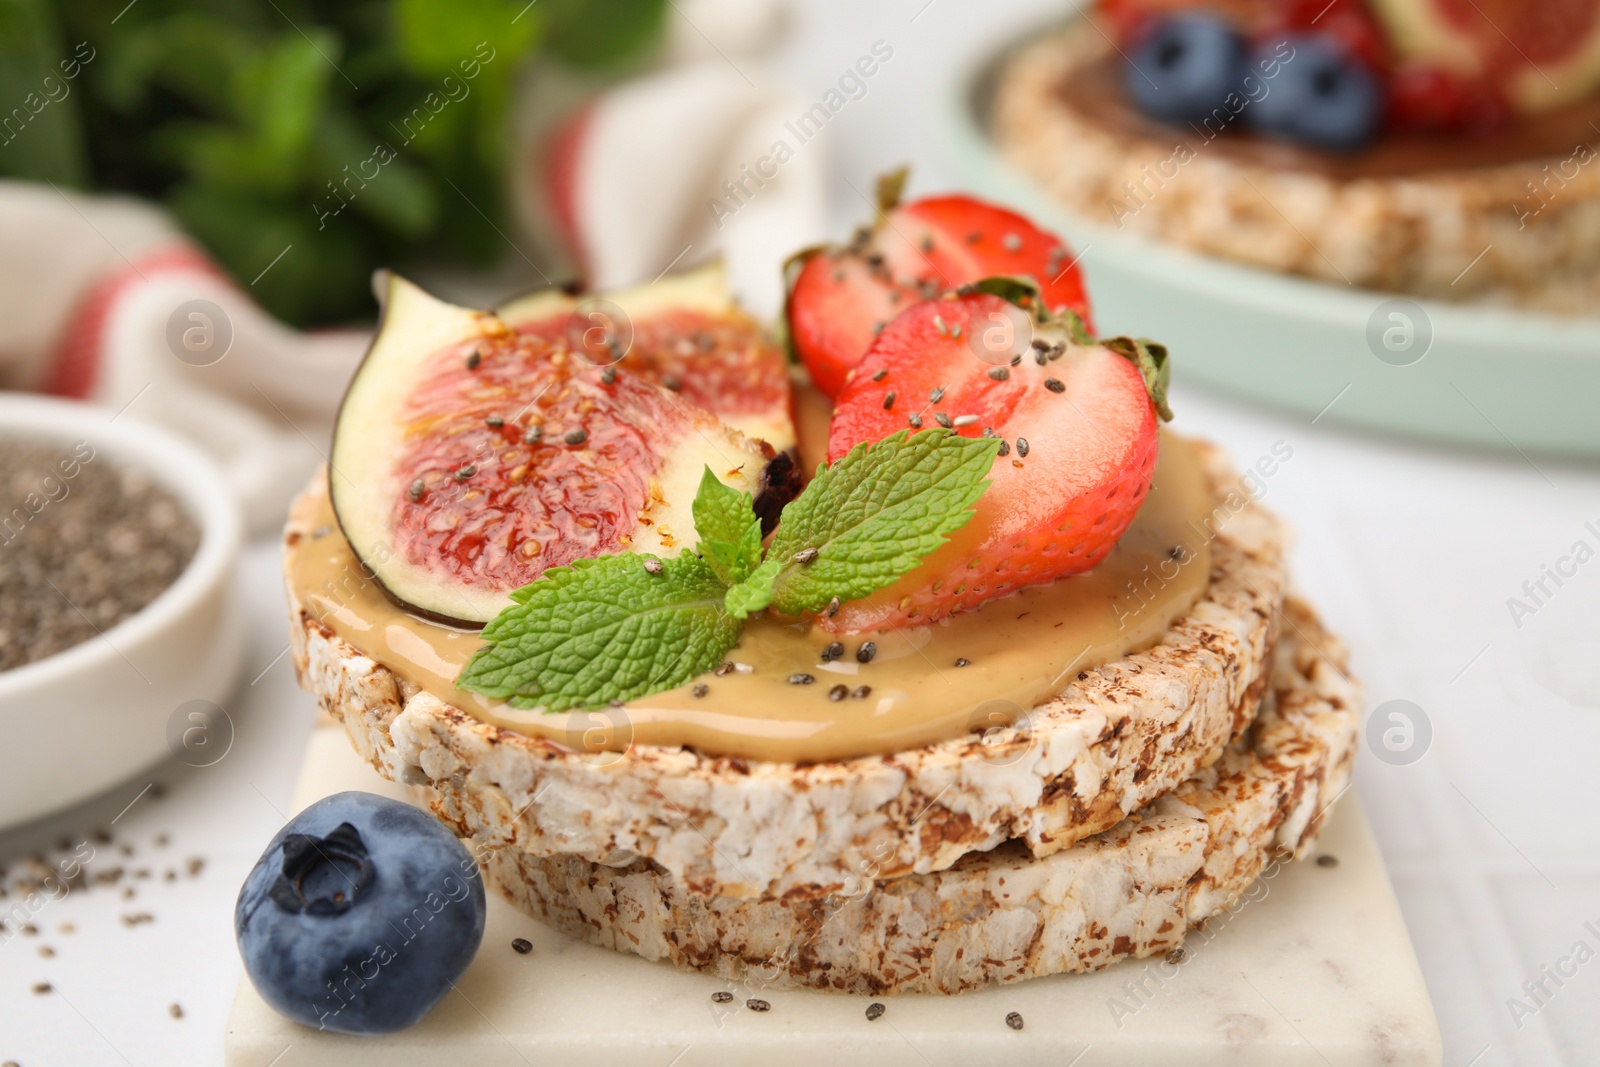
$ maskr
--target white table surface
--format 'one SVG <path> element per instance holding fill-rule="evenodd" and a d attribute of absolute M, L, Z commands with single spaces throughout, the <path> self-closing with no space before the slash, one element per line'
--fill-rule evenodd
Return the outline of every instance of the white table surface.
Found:
<path fill-rule="evenodd" d="M 1427 754 L 1411 765 L 1389 765 L 1368 753 L 1358 763 L 1356 783 L 1382 846 L 1446 1039 L 1445 1064 L 1453 1067 L 1600 1063 L 1600 793 L 1592 787 L 1600 751 L 1600 562 L 1590 560 L 1517 627 L 1506 601 L 1581 541 L 1600 550 L 1600 472 L 1595 466 L 1507 456 L 1456 454 L 1391 440 L 1361 437 L 1175 387 L 1177 429 L 1223 442 L 1242 463 L 1285 441 L 1294 455 L 1267 483 L 1266 503 L 1292 520 L 1298 583 L 1350 645 L 1371 706 L 1402 698 L 1420 706 L 1433 728 Z M 239 575 L 251 627 L 250 671 L 228 710 L 237 730 L 232 749 L 217 765 L 193 769 L 173 761 L 43 824 L 0 835 L 0 864 L 16 869 L 23 856 L 86 841 L 97 851 L 92 871 L 124 867 L 123 882 L 93 884 L 47 906 L 34 920 L 40 932 L 0 942 L 0 1059 L 22 1066 L 215 1064 L 239 968 L 230 930 L 234 892 L 269 836 L 281 825 L 314 713 L 313 702 L 296 687 L 286 654 L 275 542 L 249 548 Z M 951 170 L 940 158 L 930 101 L 940 74 L 1011 27 L 1049 16 L 1057 6 L 1027 1 L 1001 15 L 957 0 L 870 5 L 839 0 L 809 3 L 799 13 L 781 67 L 800 92 L 817 95 L 877 39 L 896 48 L 862 100 L 850 102 L 823 135 L 832 140 L 840 227 L 867 211 L 843 176 L 864 189 L 872 174 L 900 161 L 919 164 L 918 188 L 937 188 Z M 109 845 L 89 836 L 96 827 L 111 827 Z M 1542 980 L 1549 994 L 1527 993 L 1524 982 Z M 1573 975 L 1575 946 L 1590 948 Z M 127 925 L 123 919 L 147 913 L 151 921 Z M 52 992 L 35 994 L 34 983 L 52 983 Z"/>

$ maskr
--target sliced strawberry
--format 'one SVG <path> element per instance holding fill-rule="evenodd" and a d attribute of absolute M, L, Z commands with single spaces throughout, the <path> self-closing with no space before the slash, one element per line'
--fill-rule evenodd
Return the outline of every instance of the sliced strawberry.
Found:
<path fill-rule="evenodd" d="M 791 286 L 787 319 L 794 347 L 818 388 L 831 397 L 838 395 L 851 368 L 858 363 L 877 332 L 900 310 L 920 300 L 991 275 L 1029 276 L 1038 283 L 1046 306 L 1052 311 L 1071 310 L 1088 321 L 1090 306 L 1072 252 L 1056 237 L 1015 212 L 963 195 L 933 197 L 897 205 L 899 174 L 880 183 L 884 209 L 875 228 L 860 230 L 850 246 L 826 248 L 803 255 Z"/>
<path fill-rule="evenodd" d="M 831 460 L 855 446 L 906 428 L 952 427 L 965 436 L 996 435 L 1006 439 L 971 521 L 913 571 L 870 598 L 845 604 L 835 617 L 820 620 L 830 629 L 857 631 L 926 623 L 1027 586 L 1088 570 L 1105 557 L 1131 521 L 1148 489 L 1157 456 L 1157 414 L 1164 411 L 1163 349 L 1122 338 L 1096 344 L 1080 332 L 1077 344 L 1062 324 L 1034 325 L 1029 344 L 1029 317 L 1008 301 L 985 292 L 968 291 L 915 305 L 895 319 L 876 340 L 839 397 L 828 440 Z"/>
<path fill-rule="evenodd" d="M 1501 126 L 1512 117 L 1511 107 L 1492 82 L 1480 77 L 1468 77 L 1436 65 L 1410 63 L 1397 68 L 1387 81 L 1386 121 L 1398 128 L 1428 131 L 1461 131 L 1490 130 Z"/>

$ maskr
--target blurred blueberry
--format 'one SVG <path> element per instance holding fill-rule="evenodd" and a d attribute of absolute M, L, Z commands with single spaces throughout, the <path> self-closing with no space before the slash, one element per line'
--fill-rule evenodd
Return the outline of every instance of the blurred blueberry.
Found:
<path fill-rule="evenodd" d="M 1382 114 L 1382 91 L 1376 78 L 1363 63 L 1346 55 L 1339 45 L 1325 35 L 1290 35 L 1286 41 L 1294 50 L 1291 57 L 1282 61 L 1275 78 L 1263 79 L 1268 91 L 1244 110 L 1245 120 L 1264 133 L 1328 149 L 1351 150 L 1362 146 L 1377 132 Z M 1281 44 L 1260 50 L 1257 58 L 1264 63 L 1281 55 Z"/>
<path fill-rule="evenodd" d="M 262 997 L 283 1015 L 307 1026 L 354 1034 L 388 1033 L 417 1023 L 444 995 L 474 957 L 485 929 L 485 893 L 478 869 L 465 847 L 432 816 L 407 804 L 368 793 L 346 792 L 320 800 L 296 816 L 276 835 L 242 886 L 235 912 L 236 935 L 246 971 Z"/>
<path fill-rule="evenodd" d="M 1239 90 L 1245 73 L 1244 43 L 1228 22 L 1205 13 L 1185 12 L 1161 20 L 1130 54 L 1124 72 L 1124 87 L 1137 106 L 1148 116 L 1166 121 L 1181 122 L 1201 120 L 1223 107 L 1228 95 Z"/>

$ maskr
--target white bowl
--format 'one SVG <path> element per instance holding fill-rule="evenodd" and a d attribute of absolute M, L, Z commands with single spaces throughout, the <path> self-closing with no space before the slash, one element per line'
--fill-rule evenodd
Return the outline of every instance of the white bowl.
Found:
<path fill-rule="evenodd" d="M 195 700 L 219 706 L 234 688 L 242 662 L 244 628 L 235 601 L 233 574 L 241 537 L 237 504 L 210 457 L 171 433 L 127 419 L 99 406 L 16 393 L 0 393 L 0 435 L 71 446 L 81 440 L 94 447 L 94 462 L 136 467 L 174 494 L 202 531 L 197 552 L 175 583 L 139 611 L 89 641 L 0 675 L 0 828 L 18 824 L 81 801 L 176 752 L 169 742 L 169 727 L 181 707 Z"/>

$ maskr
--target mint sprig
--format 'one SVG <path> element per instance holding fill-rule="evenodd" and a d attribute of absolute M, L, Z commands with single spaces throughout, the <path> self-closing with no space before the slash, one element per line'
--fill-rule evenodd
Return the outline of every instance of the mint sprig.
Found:
<path fill-rule="evenodd" d="M 773 581 L 772 606 L 786 616 L 822 611 L 835 596 L 842 601 L 858 599 L 888 585 L 910 570 L 969 520 L 1001 442 L 995 438 L 964 438 L 941 428 L 914 433 L 903 430 L 883 440 L 858 446 L 830 467 L 820 469 L 805 491 L 785 508 L 767 555 L 782 564 Z"/>
<path fill-rule="evenodd" d="M 821 467 L 805 490 L 785 507 L 771 545 L 763 557 L 760 528 L 750 495 L 727 487 L 707 468 L 692 507 L 699 542 L 694 550 L 666 560 L 643 554 L 604 556 L 545 571 L 542 577 L 510 594 L 514 602 L 485 627 L 481 646 L 455 681 L 458 687 L 506 701 L 516 708 L 542 708 L 548 712 L 595 707 L 676 687 L 717 665 L 737 642 L 743 619 L 769 607 L 786 616 L 820 612 L 834 599 L 855 600 L 893 583 L 969 521 L 1001 442 L 992 438 L 966 438 L 940 428 L 859 445 L 833 465 Z"/>
<path fill-rule="evenodd" d="M 697 550 L 727 586 L 746 579 L 762 560 L 760 518 L 754 513 L 752 496 L 725 486 L 707 466 L 692 506 L 693 521 L 700 540 Z"/>
<path fill-rule="evenodd" d="M 740 624 L 722 608 L 727 587 L 701 556 L 688 552 L 659 562 L 659 574 L 646 569 L 650 556 L 627 554 L 586 559 L 546 571 L 544 576 L 512 594 L 514 602 L 484 628 L 485 645 L 475 653 L 456 681 L 459 687 L 504 700 L 514 707 L 555 711 L 603 706 L 613 700 L 627 700 L 676 686 L 717 665 L 737 640 Z"/>

